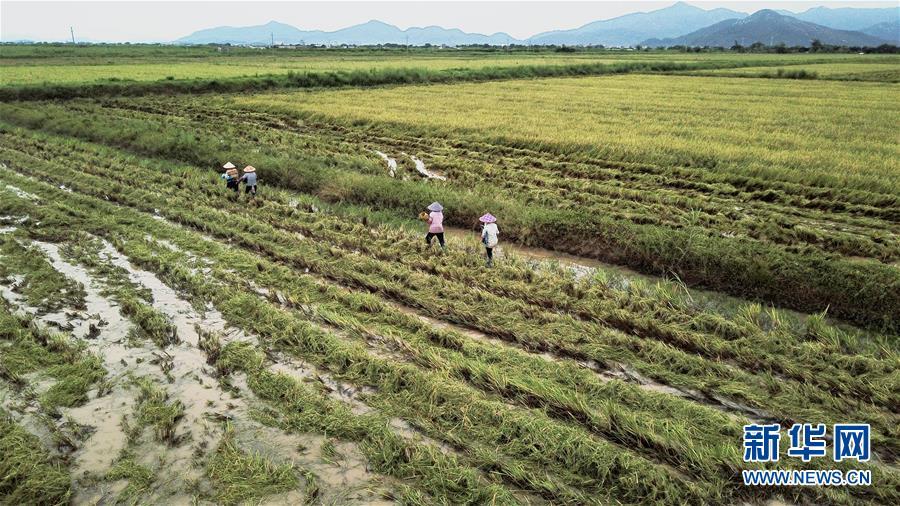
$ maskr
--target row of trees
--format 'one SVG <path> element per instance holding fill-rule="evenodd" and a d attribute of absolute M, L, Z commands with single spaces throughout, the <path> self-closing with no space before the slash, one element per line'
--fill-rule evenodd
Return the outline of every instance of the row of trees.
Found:
<path fill-rule="evenodd" d="M 454 46 L 455 49 L 477 50 L 487 52 L 506 52 L 510 51 L 529 52 L 594 52 L 627 50 L 632 51 L 671 51 L 700 53 L 707 52 L 772 53 L 872 53 L 895 54 L 900 53 L 900 47 L 892 44 L 883 44 L 877 47 L 845 46 L 825 44 L 816 38 L 809 46 L 787 46 L 783 43 L 770 46 L 759 41 L 745 47 L 736 41 L 731 47 L 713 46 L 695 46 L 677 45 L 666 47 L 654 47 L 638 45 L 634 47 L 606 47 L 602 45 L 579 46 L 557 45 L 530 45 L 516 44 L 501 46 L 481 44 Z M 121 52 L 129 48 L 151 47 L 174 53 L 195 50 L 235 49 L 242 50 L 251 49 L 246 46 L 227 44 L 210 44 L 183 46 L 164 44 L 82 44 L 74 45 L 70 43 L 0 43 L 0 46 L 19 46 L 23 49 L 31 47 L 39 51 L 52 48 L 67 49 L 75 47 L 91 48 L 95 51 L 106 49 L 114 52 L 118 47 Z M 331 46 L 311 44 L 300 45 L 280 46 L 307 50 L 341 49 L 372 50 L 431 50 L 448 48 L 448 46 L 426 44 L 422 46 L 408 46 L 401 44 L 386 44 L 366 46 L 344 45 Z M 19 55 L 4 55 L 4 57 L 14 57 Z M 35 54 L 27 56 L 39 56 Z"/>

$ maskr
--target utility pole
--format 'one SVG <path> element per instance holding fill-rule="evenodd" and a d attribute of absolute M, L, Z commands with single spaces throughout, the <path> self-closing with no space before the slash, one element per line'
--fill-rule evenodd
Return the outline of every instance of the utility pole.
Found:
<path fill-rule="evenodd" d="M 75 40 L 74 31 L 72 26 L 70 26 L 70 32 L 73 45 L 74 44 L 76 43 Z"/>
<path fill-rule="evenodd" d="M 409 38 L 408 33 L 405 38 L 406 42 L 406 52 L 409 53 Z"/>
<path fill-rule="evenodd" d="M 274 33 L 272 32 L 270 32 L 271 42 L 271 47 L 274 48 Z"/>

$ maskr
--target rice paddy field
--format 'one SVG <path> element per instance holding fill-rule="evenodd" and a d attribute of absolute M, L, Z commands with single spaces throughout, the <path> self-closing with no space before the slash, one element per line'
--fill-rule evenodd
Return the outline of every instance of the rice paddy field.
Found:
<path fill-rule="evenodd" d="M 900 503 L 900 146 L 897 134 L 900 86 L 891 78 L 900 62 L 887 56 L 849 63 L 859 55 L 759 55 L 603 52 L 554 54 L 417 51 L 407 55 L 341 51 L 261 56 L 243 48 L 224 56 L 199 48 L 59 48 L 3 46 L 0 63 L 0 504 L 539 504 L 883 505 Z M 873 456 L 866 462 L 790 458 L 785 434 L 778 462 L 760 464 L 743 461 L 743 426 L 752 423 L 868 423 Z M 870 486 L 745 486 L 740 471 L 750 469 L 871 471 Z M 261 186 L 255 197 L 227 192 L 218 174 L 224 161 L 257 167 Z M 418 213 L 436 199 L 445 206 L 448 248 L 427 247 Z M 501 240 L 494 267 L 486 266 L 476 220 L 487 211 L 498 216 Z M 167 76 L 186 81 L 222 79 L 217 86 L 163 87 L 152 83 Z M 754 71 L 797 66 L 819 72 L 815 80 Z M 829 78 L 846 73 L 887 76 L 861 82 Z M 267 72 L 313 73 L 268 84 Z M 528 71 L 485 71 L 505 65 L 528 67 Z"/>

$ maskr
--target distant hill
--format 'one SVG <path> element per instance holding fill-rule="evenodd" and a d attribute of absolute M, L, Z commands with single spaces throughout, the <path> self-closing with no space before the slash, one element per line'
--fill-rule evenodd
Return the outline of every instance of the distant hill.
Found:
<path fill-rule="evenodd" d="M 866 28 L 886 22 L 900 22 L 900 7 L 888 8 L 838 8 L 816 7 L 800 13 L 788 13 L 788 15 L 801 20 L 836 29 L 845 30 L 861 31 Z"/>
<path fill-rule="evenodd" d="M 460 45 L 479 44 L 500 45 L 521 42 L 505 33 L 499 33 L 488 35 L 464 32 L 458 29 L 447 29 L 436 26 L 410 28 L 406 30 L 375 20 L 331 32 L 316 30 L 305 31 L 286 24 L 273 21 L 264 25 L 241 27 L 219 27 L 197 31 L 174 42 L 180 44 L 195 44 L 224 43 L 248 45 L 269 45 L 273 39 L 276 44 L 342 44 L 357 45 L 400 44 L 421 45 L 428 43 L 435 45 Z"/>
<path fill-rule="evenodd" d="M 730 46 L 737 40 L 749 45 L 755 42 L 784 42 L 788 45 L 808 45 L 814 37 L 831 44 L 875 45 L 900 39 L 900 8 L 867 9 L 863 8 L 813 8 L 801 13 L 764 10 L 749 16 L 745 13 L 722 8 L 707 10 L 681 2 L 655 11 L 634 13 L 606 20 L 595 21 L 575 29 L 544 32 L 533 36 L 526 41 L 531 44 L 576 46 L 583 45 L 632 46 L 640 44 L 662 46 L 682 44 L 704 46 L 706 41 L 716 39 L 715 45 Z M 477 44 L 498 45 L 526 43 L 505 33 L 487 35 L 434 26 L 404 29 L 376 20 L 330 32 L 319 30 L 301 30 L 293 26 L 273 21 L 264 25 L 240 27 L 224 26 L 197 31 L 174 42 L 180 44 L 230 43 L 240 45 L 269 45 L 273 40 L 277 44 L 375 45 L 379 44 L 442 45 L 456 46 Z"/>
<path fill-rule="evenodd" d="M 876 24 L 862 29 L 860 31 L 868 35 L 874 36 L 896 45 L 900 45 L 900 19 L 896 19 L 894 20 Z"/>
<path fill-rule="evenodd" d="M 744 17 L 748 14 L 721 8 L 710 10 L 705 10 L 683 2 L 679 2 L 669 7 L 649 12 L 634 13 L 606 20 L 592 22 L 576 29 L 545 32 L 533 36 L 528 40 L 533 44 L 582 45 L 633 46 L 648 38 L 676 37 L 723 20 Z"/>
<path fill-rule="evenodd" d="M 723 21 L 680 37 L 664 39 L 648 39 L 643 44 L 653 47 L 661 47 L 677 45 L 696 46 L 714 46 L 730 47 L 736 42 L 746 46 L 756 42 L 772 45 L 783 43 L 789 46 L 809 46 L 815 38 L 826 44 L 856 46 L 875 46 L 885 43 L 882 39 L 859 32 L 833 29 L 780 14 L 772 10 L 765 9 L 759 11 L 748 17 L 741 19 Z"/>

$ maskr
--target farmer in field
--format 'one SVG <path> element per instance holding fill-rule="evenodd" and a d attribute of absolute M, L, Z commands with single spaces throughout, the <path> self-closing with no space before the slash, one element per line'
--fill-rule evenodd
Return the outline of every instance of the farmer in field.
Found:
<path fill-rule="evenodd" d="M 442 212 L 443 208 L 441 204 L 437 202 L 434 202 L 427 207 L 429 214 L 422 213 L 422 217 L 429 225 L 428 233 L 426 235 L 426 242 L 429 247 L 432 243 L 432 239 L 436 236 L 441 248 L 445 249 L 445 244 L 443 222 L 444 217 Z"/>
<path fill-rule="evenodd" d="M 249 165 L 243 169 L 244 174 L 241 177 L 239 181 L 244 183 L 246 186 L 245 194 L 246 194 L 255 196 L 257 191 L 257 180 L 256 169 Z"/>
<path fill-rule="evenodd" d="M 489 267 L 493 267 L 493 249 L 497 246 L 499 239 L 499 230 L 494 216 L 488 213 L 479 218 L 479 220 L 482 224 L 481 241 L 485 247 L 487 260 L 485 264 Z"/>
<path fill-rule="evenodd" d="M 230 162 L 228 162 L 222 166 L 226 171 L 220 177 L 226 181 L 226 188 L 233 191 L 234 193 L 238 193 L 239 189 L 238 176 L 238 171 L 235 165 Z"/>

